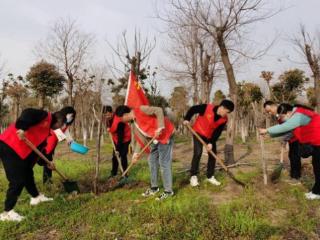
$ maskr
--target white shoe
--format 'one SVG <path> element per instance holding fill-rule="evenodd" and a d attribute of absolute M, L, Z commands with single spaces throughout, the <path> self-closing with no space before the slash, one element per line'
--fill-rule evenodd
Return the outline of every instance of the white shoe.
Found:
<path fill-rule="evenodd" d="M 53 198 L 49 198 L 43 195 L 44 194 L 39 194 L 37 197 L 33 198 L 31 198 L 30 203 L 30 205 L 37 205 L 42 202 L 53 201 Z"/>
<path fill-rule="evenodd" d="M 20 215 L 13 210 L 8 211 L 10 212 L 4 212 L 0 214 L 0 221 L 14 221 L 19 222 L 23 220 L 24 218 L 24 217 Z"/>
<path fill-rule="evenodd" d="M 320 199 L 320 195 L 319 194 L 315 194 L 311 192 L 307 193 L 305 193 L 305 195 L 306 199 L 311 200 L 316 200 Z"/>
<path fill-rule="evenodd" d="M 190 181 L 190 185 L 193 187 L 200 185 L 199 184 L 197 176 L 193 175 L 195 176 L 191 176 Z"/>
<path fill-rule="evenodd" d="M 210 177 L 212 178 L 207 178 L 207 181 L 214 185 L 218 186 L 222 184 L 220 182 L 216 180 L 214 176 Z"/>

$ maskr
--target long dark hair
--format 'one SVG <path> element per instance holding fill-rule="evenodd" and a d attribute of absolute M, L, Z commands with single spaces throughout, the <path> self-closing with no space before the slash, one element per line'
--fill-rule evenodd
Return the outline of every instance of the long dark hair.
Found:
<path fill-rule="evenodd" d="M 287 103 L 282 103 L 278 106 L 277 111 L 277 113 L 280 114 L 285 114 L 293 110 L 293 108 L 298 107 L 306 109 L 312 111 L 313 111 L 315 110 L 307 106 L 300 104 L 296 104 L 292 105 Z"/>
<path fill-rule="evenodd" d="M 292 111 L 294 107 L 294 106 L 287 103 L 281 103 L 278 107 L 277 109 L 277 113 L 280 114 L 287 114 L 287 113 Z"/>
<path fill-rule="evenodd" d="M 58 123 L 60 127 L 63 126 L 63 125 L 66 121 L 66 114 L 65 116 L 62 112 L 58 111 L 59 112 L 54 112 L 52 115 L 52 117 L 51 126 L 49 127 L 53 128 L 56 123 Z"/>
<path fill-rule="evenodd" d="M 67 106 L 63 108 L 58 112 L 60 112 L 66 116 L 68 115 L 66 114 L 73 114 L 73 118 L 71 122 L 70 123 L 66 123 L 67 125 L 71 125 L 74 121 L 76 117 L 76 112 L 74 108 L 70 106 Z"/>

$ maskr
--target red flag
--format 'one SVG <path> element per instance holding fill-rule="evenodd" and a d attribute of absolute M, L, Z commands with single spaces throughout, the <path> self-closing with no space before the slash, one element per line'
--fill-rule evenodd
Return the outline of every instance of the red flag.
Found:
<path fill-rule="evenodd" d="M 139 82 L 133 71 L 130 71 L 130 73 L 128 85 L 125 102 L 125 105 L 129 106 L 131 108 L 136 108 L 142 105 L 149 105 L 149 102 L 140 83 Z"/>

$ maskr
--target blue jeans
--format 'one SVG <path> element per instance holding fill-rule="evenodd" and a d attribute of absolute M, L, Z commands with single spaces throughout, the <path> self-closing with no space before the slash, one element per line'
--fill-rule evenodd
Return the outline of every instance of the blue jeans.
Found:
<path fill-rule="evenodd" d="M 153 188 L 158 187 L 158 176 L 159 168 L 160 166 L 164 190 L 166 192 L 172 192 L 172 157 L 173 143 L 173 139 L 171 138 L 168 144 L 162 144 L 160 143 L 151 145 L 151 153 L 149 159 L 149 166 L 151 174 L 151 187 Z"/>

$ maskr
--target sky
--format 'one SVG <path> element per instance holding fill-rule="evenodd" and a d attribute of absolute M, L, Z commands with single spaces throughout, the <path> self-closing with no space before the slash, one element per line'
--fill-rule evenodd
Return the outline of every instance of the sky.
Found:
<path fill-rule="evenodd" d="M 68 18 L 75 19 L 80 29 L 95 36 L 95 45 L 92 61 L 103 64 L 106 59 L 110 59 L 111 53 L 107 41 L 114 45 L 123 31 L 127 30 L 128 36 L 133 35 L 135 29 L 140 29 L 143 35 L 157 38 L 157 44 L 149 62 L 154 66 L 160 65 L 164 61 L 168 61 L 165 55 L 164 47 L 168 44 L 166 34 L 158 30 L 163 28 L 163 23 L 154 17 L 155 13 L 154 0 L 58 0 L 53 1 L 43 0 L 0 0 L 0 62 L 5 62 L 5 73 L 11 72 L 17 75 L 25 75 L 30 67 L 37 60 L 33 52 L 34 47 L 49 34 L 50 26 L 59 18 Z M 266 55 L 258 60 L 244 62 L 241 66 L 236 68 L 236 77 L 238 81 L 246 80 L 251 81 L 258 81 L 261 70 L 274 71 L 277 75 L 286 70 L 296 67 L 303 69 L 309 74 L 308 66 L 296 63 L 286 58 L 301 61 L 289 40 L 293 36 L 299 32 L 299 24 L 304 24 L 311 33 L 320 28 L 320 0 L 283 0 L 286 9 L 270 19 L 252 26 L 249 38 L 264 47 L 276 37 L 276 42 Z M 171 92 L 167 89 L 172 86 L 159 76 L 161 90 L 167 95 Z M 227 89 L 223 77 L 215 84 L 214 89 Z M 268 0 L 270 6 L 279 7 L 279 0 Z"/>

